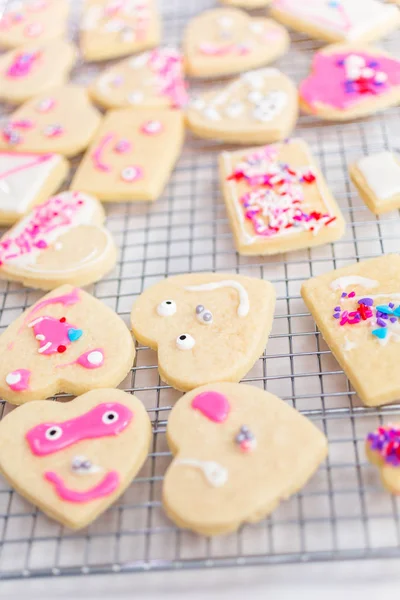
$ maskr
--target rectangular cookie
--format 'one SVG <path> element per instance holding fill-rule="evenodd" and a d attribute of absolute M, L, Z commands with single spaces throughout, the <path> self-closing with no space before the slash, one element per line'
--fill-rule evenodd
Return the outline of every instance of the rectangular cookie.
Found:
<path fill-rule="evenodd" d="M 351 179 L 368 208 L 375 214 L 381 214 L 400 207 L 400 159 L 392 152 L 387 151 L 363 157 L 349 166 L 349 172 Z"/>
<path fill-rule="evenodd" d="M 398 367 L 400 355 L 400 256 L 393 254 L 357 263 L 313 278 L 304 283 L 301 290 L 302 296 L 325 340 L 343 369 L 360 398 L 368 406 L 378 406 L 395 401 L 400 398 L 400 371 Z"/>
<path fill-rule="evenodd" d="M 300 139 L 293 139 L 284 143 L 232 152 L 225 152 L 220 155 L 220 175 L 221 185 L 237 251 L 244 255 L 270 255 L 319 245 L 334 241 L 342 237 L 345 229 L 345 222 L 340 210 L 312 156 L 308 145 Z"/>

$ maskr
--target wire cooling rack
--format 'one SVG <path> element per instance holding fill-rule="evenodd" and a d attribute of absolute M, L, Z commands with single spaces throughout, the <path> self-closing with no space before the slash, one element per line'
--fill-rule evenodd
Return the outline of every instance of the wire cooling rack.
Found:
<path fill-rule="evenodd" d="M 194 271 L 228 271 L 270 279 L 276 287 L 278 298 L 275 320 L 267 349 L 244 380 L 277 394 L 315 422 L 329 438 L 329 457 L 303 491 L 281 505 L 270 517 L 256 524 L 244 525 L 237 534 L 208 539 L 176 528 L 164 514 L 161 505 L 162 478 L 171 459 L 165 439 L 166 423 L 171 406 L 181 395 L 164 384 L 158 376 L 156 353 L 139 345 L 135 365 L 121 387 L 136 393 L 146 406 L 153 422 L 154 438 L 151 452 L 140 474 L 117 503 L 88 528 L 75 533 L 49 520 L 0 480 L 0 578 L 177 569 L 400 556 L 400 502 L 383 491 L 376 470 L 366 462 L 363 445 L 366 432 L 400 413 L 400 403 L 380 410 L 363 407 L 315 326 L 300 297 L 300 284 L 309 277 L 365 258 L 400 250 L 400 220 L 398 210 L 378 218 L 369 212 L 348 180 L 347 164 L 364 154 L 385 149 L 400 150 L 400 111 L 394 108 L 367 120 L 340 125 L 322 123 L 312 117 L 301 117 L 296 133 L 309 143 L 347 219 L 347 235 L 337 243 L 271 258 L 241 257 L 234 250 L 230 228 L 218 184 L 217 155 L 222 146 L 188 137 L 185 149 L 164 194 L 154 205 L 132 204 L 107 205 L 108 224 L 121 250 L 118 263 L 111 275 L 89 289 L 127 321 L 134 300 L 147 287 L 165 276 Z M 212 0 L 164 0 L 164 42 L 178 44 L 184 27 L 190 18 L 212 6 Z M 17 285 L 1 282 L 0 287 L 0 327 L 1 331 L 41 295 Z M 307 73 L 317 42 L 293 33 L 291 52 L 276 65 L 297 81 Z M 79 63 L 73 74 L 74 81 L 88 83 L 101 67 Z M 71 36 L 75 38 L 81 3 L 72 1 Z M 394 37 L 383 45 L 389 50 L 397 52 L 400 44 Z"/>

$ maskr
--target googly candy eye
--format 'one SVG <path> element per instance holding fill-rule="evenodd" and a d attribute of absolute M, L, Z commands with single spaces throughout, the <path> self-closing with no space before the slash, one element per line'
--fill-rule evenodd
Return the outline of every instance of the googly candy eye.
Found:
<path fill-rule="evenodd" d="M 61 427 L 57 426 L 53 425 L 55 426 L 51 426 L 46 430 L 45 435 L 46 439 L 52 441 L 58 440 L 62 435 L 63 432 Z"/>
<path fill-rule="evenodd" d="M 140 179 L 142 179 L 143 175 L 143 172 L 141 168 L 136 166 L 128 166 L 123 169 L 121 173 L 121 177 L 124 181 L 129 182 L 134 182 Z"/>
<path fill-rule="evenodd" d="M 195 344 L 195 341 L 193 337 L 189 334 L 181 334 L 176 340 L 176 344 L 179 349 L 182 350 L 189 350 L 193 348 Z"/>
<path fill-rule="evenodd" d="M 162 302 L 157 306 L 157 312 L 159 316 L 171 316 L 176 313 L 176 303 L 172 300 L 166 300 Z"/>
<path fill-rule="evenodd" d="M 118 420 L 119 416 L 117 412 L 115 411 L 107 411 L 103 414 L 102 418 L 102 422 L 107 425 L 113 423 L 114 423 Z"/>

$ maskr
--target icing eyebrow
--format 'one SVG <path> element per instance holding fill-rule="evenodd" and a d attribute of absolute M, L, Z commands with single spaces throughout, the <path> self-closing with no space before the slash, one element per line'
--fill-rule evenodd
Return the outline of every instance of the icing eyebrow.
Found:
<path fill-rule="evenodd" d="M 216 289 L 223 288 L 233 288 L 238 292 L 239 296 L 239 304 L 237 310 L 238 316 L 243 317 L 247 316 L 249 312 L 250 308 L 249 296 L 246 290 L 242 284 L 234 280 L 225 280 L 217 282 L 211 282 L 209 283 L 191 286 L 188 286 L 184 288 L 187 291 L 212 291 Z"/>

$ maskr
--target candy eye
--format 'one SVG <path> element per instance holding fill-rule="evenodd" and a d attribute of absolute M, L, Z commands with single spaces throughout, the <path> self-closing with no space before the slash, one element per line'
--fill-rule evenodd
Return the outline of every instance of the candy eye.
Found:
<path fill-rule="evenodd" d="M 172 300 L 166 300 L 162 302 L 157 306 L 157 311 L 158 315 L 163 316 L 171 316 L 175 314 L 176 312 L 176 303 Z"/>
<path fill-rule="evenodd" d="M 46 439 L 50 441 L 56 440 L 60 438 L 63 432 L 60 426 L 51 426 L 46 430 L 45 435 Z"/>
<path fill-rule="evenodd" d="M 107 425 L 108 424 L 114 423 L 118 420 L 119 416 L 117 412 L 115 411 L 108 411 L 104 413 L 102 417 L 102 422 Z"/>
<path fill-rule="evenodd" d="M 210 311 L 206 310 L 204 306 L 199 304 L 196 308 L 196 316 L 198 320 L 200 323 L 208 325 L 212 323 L 213 319 L 212 313 Z"/>
<path fill-rule="evenodd" d="M 176 340 L 177 347 L 181 350 L 188 350 L 193 348 L 195 344 L 195 341 L 193 337 L 189 334 L 181 334 Z"/>

